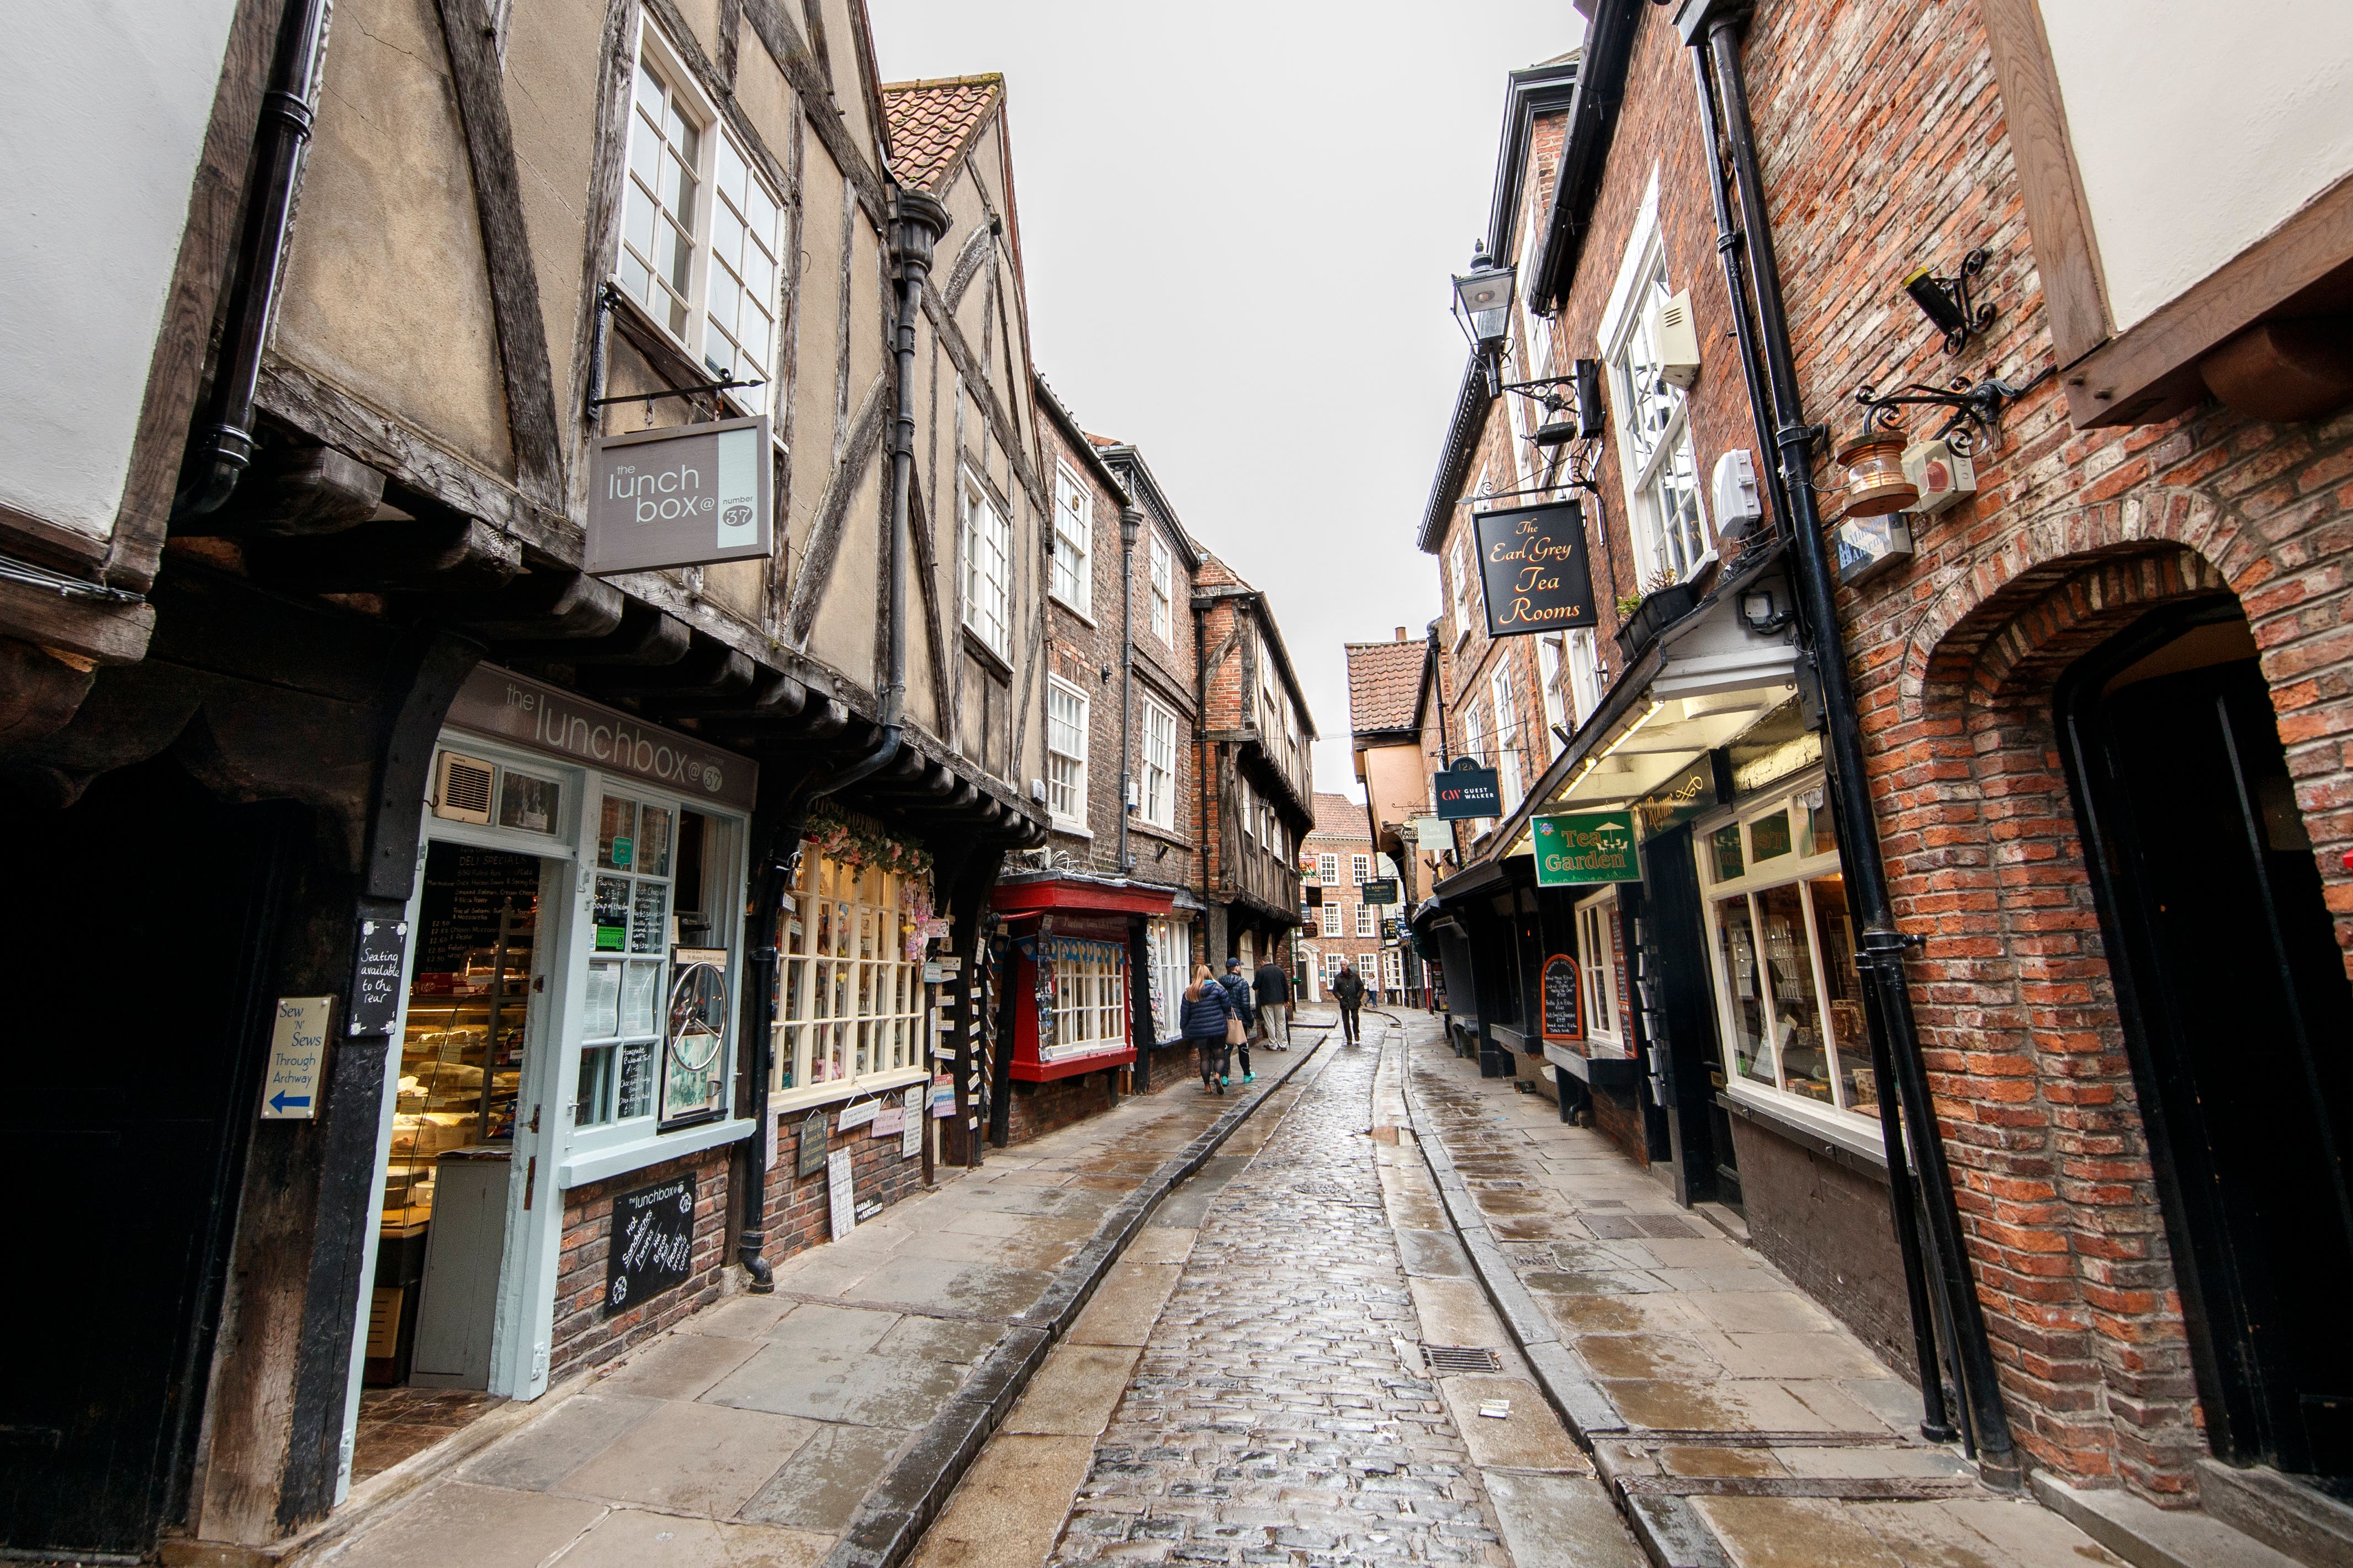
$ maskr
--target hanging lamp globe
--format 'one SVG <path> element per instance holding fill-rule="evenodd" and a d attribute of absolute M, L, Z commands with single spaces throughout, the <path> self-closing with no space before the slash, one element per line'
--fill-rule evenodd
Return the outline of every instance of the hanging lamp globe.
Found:
<path fill-rule="evenodd" d="M 1482 242 L 1475 241 L 1469 270 L 1452 278 L 1455 298 L 1454 312 L 1473 347 L 1484 355 L 1499 353 L 1509 338 L 1509 310 L 1513 300 L 1514 268 L 1493 261 Z"/>

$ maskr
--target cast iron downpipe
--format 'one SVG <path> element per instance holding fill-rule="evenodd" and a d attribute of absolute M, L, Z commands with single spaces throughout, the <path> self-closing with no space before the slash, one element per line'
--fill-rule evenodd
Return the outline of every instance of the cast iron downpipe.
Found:
<path fill-rule="evenodd" d="M 1924 1399 L 1923 1435 L 1933 1442 L 1949 1442 L 1956 1435 L 1947 1411 L 1936 1324 L 1923 1258 L 1915 1190 L 1895 1099 L 1882 1093 L 1879 1099 L 1883 1148 L 1889 1173 L 1891 1215 L 1898 1242 Z M 1743 374 L 1761 454 L 1774 451 L 1740 252 L 1743 240 L 1734 225 L 1725 193 L 1715 91 L 1704 57 L 1695 48 L 1692 54 L 1717 238 Z M 1894 1082 L 1884 1025 L 1878 1020 L 1876 994 L 1865 989 L 1874 1073 L 1882 1084 Z M 1774 506 L 1776 530 L 1786 542 L 1791 542 L 1789 502 L 1778 464 L 1767 463 L 1766 474 Z M 1841 839 L 1855 826 L 1841 811 L 1833 813 L 1834 832 Z M 1841 843 L 1841 858 L 1852 859 Z"/>
<path fill-rule="evenodd" d="M 1133 637 L 1134 563 L 1143 520 L 1141 510 L 1132 505 L 1122 507 L 1120 521 L 1123 549 L 1122 710 L 1119 831 L 1117 862 L 1122 876 L 1132 874 L 1134 865 L 1131 850 L 1129 827 L 1134 785 L 1133 769 L 1134 644 Z"/>
<path fill-rule="evenodd" d="M 282 16 L 269 81 L 263 97 L 254 165 L 262 172 L 259 187 L 248 195 L 237 258 L 236 292 L 230 300 L 205 416 L 195 434 L 188 472 L 174 500 L 172 516 L 182 520 L 215 511 L 227 501 L 255 455 L 254 414 L 263 350 L 274 311 L 295 192 L 315 116 L 311 93 L 325 46 L 331 8 L 328 0 L 294 0 Z"/>
<path fill-rule="evenodd" d="M 886 665 L 878 703 L 877 739 L 865 754 L 839 769 L 810 776 L 791 795 L 757 881 L 755 910 L 772 939 L 752 953 L 753 1116 L 765 1134 L 778 954 L 773 942 L 774 926 L 814 801 L 865 779 L 895 759 L 902 746 L 907 660 L 906 541 L 910 538 L 915 437 L 914 362 L 917 321 L 936 241 L 950 225 L 944 206 L 925 193 L 902 188 L 893 193 L 891 244 L 899 285 L 893 325 L 897 415 L 892 427 L 890 533 L 886 544 Z M 764 1258 L 766 1168 L 764 1139 L 744 1141 L 747 1171 L 738 1252 L 756 1292 L 773 1291 L 772 1268 Z"/>
<path fill-rule="evenodd" d="M 1969 1272 L 1950 1174 L 1937 1126 L 1903 965 L 1907 940 L 1895 925 L 1865 780 L 1862 740 L 1810 466 L 1815 432 L 1805 421 L 1740 58 L 1741 6 L 1714 7 L 1704 26 L 1739 195 L 1794 560 L 1798 605 L 1813 649 L 1825 721 L 1828 782 L 1844 826 L 1839 836 L 1842 870 L 1862 928 L 1857 967 L 1872 995 L 1898 1089 L 1917 1169 L 1931 1250 L 1962 1384 L 1964 1413 L 1978 1461 L 1989 1477 L 2016 1484 L 2022 1471 L 2002 1404 L 1983 1312 Z M 1932 1372 L 1922 1367 L 1924 1389 Z"/>

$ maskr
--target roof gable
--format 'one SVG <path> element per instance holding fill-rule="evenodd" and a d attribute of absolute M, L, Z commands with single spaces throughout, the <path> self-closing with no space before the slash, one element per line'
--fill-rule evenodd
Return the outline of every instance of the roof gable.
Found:
<path fill-rule="evenodd" d="M 881 89 L 887 123 L 892 171 L 903 184 L 934 194 L 948 184 L 967 149 L 1003 97 L 1004 79 L 999 73 L 883 84 Z"/>

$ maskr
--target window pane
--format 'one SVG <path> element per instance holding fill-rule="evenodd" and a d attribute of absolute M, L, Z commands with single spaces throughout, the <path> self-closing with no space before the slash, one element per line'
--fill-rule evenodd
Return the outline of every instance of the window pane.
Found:
<path fill-rule="evenodd" d="M 628 187 L 624 231 L 628 242 L 646 258 L 651 258 L 656 230 L 656 208 L 647 188 L 632 181 Z"/>
<path fill-rule="evenodd" d="M 1830 1060 L 1815 985 L 1810 937 L 1799 887 L 1790 884 L 1758 892 L 1756 900 L 1774 1035 L 1779 1042 L 1784 1085 L 1789 1091 L 1831 1104 Z"/>
<path fill-rule="evenodd" d="M 612 1120 L 612 1079 L 615 1047 L 608 1046 L 584 1050 L 576 1091 L 575 1111 L 575 1124 L 584 1127 L 600 1125 Z"/>
<path fill-rule="evenodd" d="M 1749 825 L 1750 849 L 1753 859 L 1759 863 L 1790 853 L 1792 844 L 1788 815 L 1786 809 L 1757 819 Z"/>
<path fill-rule="evenodd" d="M 1832 1068 L 1845 1109 L 1873 1117 L 1879 1114 L 1878 1091 L 1871 1057 L 1853 955 L 1852 928 L 1841 876 L 1814 879 L 1807 885 L 1813 905 L 1815 928 L 1829 1014 Z"/>
<path fill-rule="evenodd" d="M 624 1120 L 649 1115 L 652 1108 L 652 1046 L 644 1042 L 619 1047 L 619 1067 L 617 1119 Z"/>
<path fill-rule="evenodd" d="M 1715 879 L 1720 882 L 1735 879 L 1741 876 L 1745 868 L 1741 846 L 1741 831 L 1738 823 L 1733 823 L 1715 829 L 1711 837 L 1715 859 Z"/>
<path fill-rule="evenodd" d="M 1736 1075 L 1770 1085 L 1775 1079 L 1765 1027 L 1765 998 L 1762 993 L 1756 941 L 1747 899 L 1738 896 L 1716 901 L 1719 932 L 1719 980 L 1730 1001 L 1732 1068 Z"/>
<path fill-rule="evenodd" d="M 714 175 L 718 188 L 732 199 L 740 202 L 743 198 L 747 180 L 747 169 L 730 139 L 723 135 L 719 138 L 714 152 Z"/>
<path fill-rule="evenodd" d="M 648 805 L 639 809 L 638 839 L 632 868 L 641 875 L 665 877 L 670 875 L 671 813 L 668 808 Z"/>

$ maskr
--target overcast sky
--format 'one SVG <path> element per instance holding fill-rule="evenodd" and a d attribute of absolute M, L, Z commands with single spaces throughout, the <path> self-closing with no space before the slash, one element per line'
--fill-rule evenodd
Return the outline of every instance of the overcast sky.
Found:
<path fill-rule="evenodd" d="M 1316 787 L 1361 798 L 1349 764 L 1343 642 L 1386 639 L 1402 624 L 1417 637 L 1440 605 L 1434 561 L 1413 545 L 1468 348 L 1448 312 L 1449 279 L 1485 228 L 1507 72 L 1575 47 L 1583 24 L 1567 0 L 1451 0 L 1443 5 L 1363 0 L 1212 0 L 1182 5 L 1099 0 L 869 0 L 884 79 L 1005 73 L 1034 354 L 1041 373 L 1088 430 L 1137 443 L 1191 533 L 1270 596 L 1318 728 Z"/>

